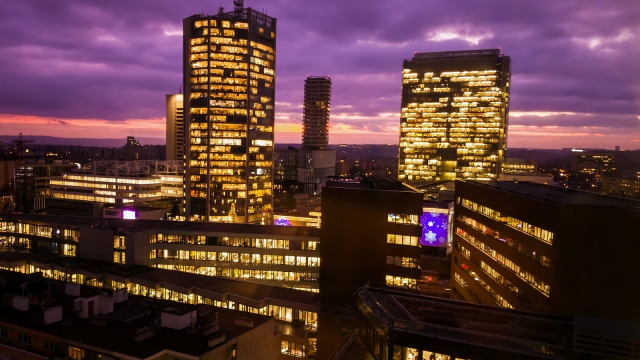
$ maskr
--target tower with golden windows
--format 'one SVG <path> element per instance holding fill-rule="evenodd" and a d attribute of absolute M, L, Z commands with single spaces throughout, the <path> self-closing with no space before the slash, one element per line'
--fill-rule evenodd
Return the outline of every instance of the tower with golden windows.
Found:
<path fill-rule="evenodd" d="M 412 59 L 403 61 L 402 89 L 398 176 L 400 180 L 415 185 L 425 184 L 438 181 L 460 179 L 489 180 L 497 179 L 506 155 L 506 142 L 509 102 L 510 78 L 510 57 L 500 53 L 500 49 L 416 53 Z"/>
<path fill-rule="evenodd" d="M 183 63 L 185 134 L 185 218 L 194 221 L 257 223 L 270 224 L 273 211 L 273 183 L 275 75 L 276 19 L 249 8 L 243 8 L 242 0 L 234 0 L 235 7 L 234 11 L 226 12 L 221 8 L 218 14 L 210 16 L 195 15 L 183 20 Z"/>

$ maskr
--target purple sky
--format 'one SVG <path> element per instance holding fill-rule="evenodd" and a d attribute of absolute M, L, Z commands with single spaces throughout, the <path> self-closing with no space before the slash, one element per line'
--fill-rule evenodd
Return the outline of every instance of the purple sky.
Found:
<path fill-rule="evenodd" d="M 479 1 L 475 0 L 387 1 L 264 1 L 246 0 L 245 4 L 278 18 L 276 86 L 276 142 L 299 142 L 303 84 L 306 75 L 330 75 L 333 81 L 331 143 L 398 143 L 398 133 L 402 60 L 418 52 L 499 47 L 512 58 L 512 91 L 508 147 L 575 147 L 640 148 L 640 1 Z M 181 82 L 181 20 L 195 13 L 216 13 L 219 4 L 231 11 L 232 1 L 99 0 L 77 1 L 0 1 L 0 134 L 32 133 L 37 135 L 122 138 L 130 133 L 142 137 L 164 137 L 164 100 L 167 93 L 177 92 Z"/>

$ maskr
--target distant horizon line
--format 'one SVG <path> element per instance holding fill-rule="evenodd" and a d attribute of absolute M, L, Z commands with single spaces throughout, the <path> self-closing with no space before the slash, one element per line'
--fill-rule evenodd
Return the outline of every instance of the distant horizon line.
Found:
<path fill-rule="evenodd" d="M 27 135 L 23 134 L 23 138 L 29 139 L 30 138 L 42 138 L 41 141 L 47 139 L 89 141 L 98 141 L 102 143 L 111 142 L 122 142 L 124 147 L 125 138 L 92 138 L 72 137 L 70 138 L 45 135 Z M 550 150 L 577 149 L 602 150 L 615 150 L 615 148 L 611 149 L 603 147 L 572 147 L 550 148 L 524 147 L 511 147 L 510 149 Z M 137 137 L 131 134 L 138 140 L 143 140 L 145 145 L 166 145 L 166 138 L 141 136 Z M 330 143 L 331 146 L 345 146 L 368 145 L 393 146 L 399 146 L 399 143 Z M 55 143 L 37 143 L 33 145 L 74 146 L 99 147 L 117 147 L 119 146 L 96 145 L 64 144 Z M 20 135 L 14 135 L 0 134 L 0 141 L 11 141 L 17 139 Z M 302 146 L 301 143 L 276 142 L 273 146 Z M 619 151 L 636 151 L 640 149 L 622 149 Z M 153 143 L 153 141 L 162 141 L 159 143 Z"/>

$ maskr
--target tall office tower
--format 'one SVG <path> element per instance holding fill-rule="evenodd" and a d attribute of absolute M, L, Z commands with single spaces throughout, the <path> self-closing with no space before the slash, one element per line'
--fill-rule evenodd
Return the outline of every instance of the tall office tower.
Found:
<path fill-rule="evenodd" d="M 325 149 L 328 145 L 330 105 L 331 91 L 331 78 L 322 76 L 307 76 L 305 81 L 304 92 L 303 129 L 302 144 L 305 149 Z"/>
<path fill-rule="evenodd" d="M 275 85 L 274 78 L 276 38 L 276 19 L 249 8 L 243 8 L 242 0 L 234 0 L 235 10 L 225 13 L 222 8 L 216 16 L 195 15 L 183 20 L 183 65 L 185 128 L 190 129 L 186 135 L 185 213 L 186 219 L 203 221 L 254 223 L 269 223 L 272 217 L 273 161 Z"/>
<path fill-rule="evenodd" d="M 185 152 L 184 133 L 184 122 L 183 99 L 183 94 L 166 94 L 166 160 L 183 160 Z"/>
<path fill-rule="evenodd" d="M 446 52 L 416 53 L 412 59 L 403 61 L 403 77 L 398 179 L 414 185 L 419 185 L 442 180 L 463 179 L 488 180 L 497 178 L 506 155 L 506 135 L 508 119 L 510 80 L 510 58 L 500 53 L 499 49 Z"/>
<path fill-rule="evenodd" d="M 320 193 L 322 185 L 326 178 L 335 174 L 335 150 L 328 150 L 329 132 L 329 124 L 331 89 L 331 78 L 322 76 L 307 76 L 304 88 L 303 126 L 302 143 L 302 148 L 299 152 L 298 165 L 298 181 L 301 185 L 301 191 L 306 194 L 313 195 Z"/>

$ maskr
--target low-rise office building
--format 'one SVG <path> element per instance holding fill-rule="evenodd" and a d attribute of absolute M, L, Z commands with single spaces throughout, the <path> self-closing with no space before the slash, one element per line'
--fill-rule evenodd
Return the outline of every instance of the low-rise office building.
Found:
<path fill-rule="evenodd" d="M 320 239 L 319 230 L 307 227 L 287 227 L 268 225 L 189 223 L 148 220 L 135 220 L 113 219 L 96 221 L 94 218 L 39 215 L 23 215 L 3 214 L 0 218 L 0 244 L 7 247 L 49 251 L 62 255 L 73 256 L 125 264 L 137 264 L 192 273 L 233 278 L 261 284 L 274 284 L 295 289 L 317 292 L 320 261 L 318 246 Z"/>
<path fill-rule="evenodd" d="M 640 245 L 633 234 L 640 233 L 640 202 L 576 190 L 524 182 L 493 182 L 486 184 L 475 182 L 456 182 L 454 245 L 452 253 L 452 297 L 478 303 L 494 305 L 510 308 L 552 312 L 556 309 L 636 320 L 640 319 L 640 310 L 633 301 L 619 300 L 636 298 L 640 286 L 636 264 Z"/>
<path fill-rule="evenodd" d="M 318 341 L 317 331 L 318 325 L 319 303 L 318 294 L 305 291 L 298 291 L 275 286 L 248 283 L 231 279 L 179 272 L 136 265 L 123 265 L 79 258 L 57 258 L 45 253 L 34 254 L 10 252 L 1 252 L 0 257 L 0 268 L 23 274 L 42 274 L 45 278 L 63 282 L 89 286 L 105 291 L 126 289 L 128 294 L 138 295 L 153 299 L 166 300 L 194 305 L 203 304 L 226 309 L 236 310 L 242 313 L 251 313 L 271 316 L 276 319 L 276 330 L 282 336 L 281 359 L 288 359 L 288 355 L 300 358 L 314 358 Z"/>

